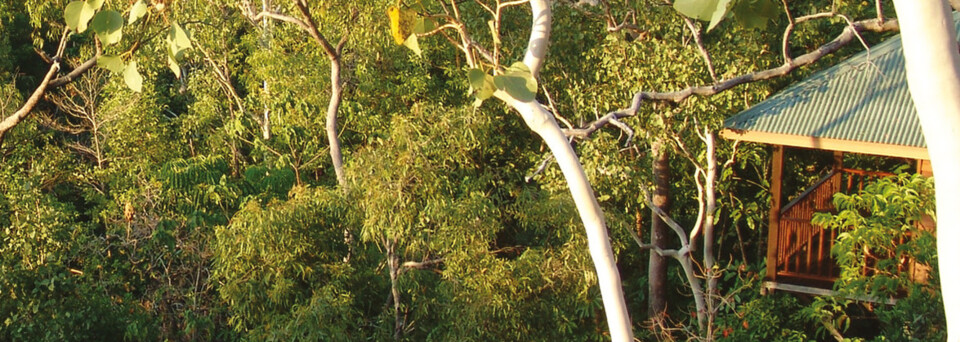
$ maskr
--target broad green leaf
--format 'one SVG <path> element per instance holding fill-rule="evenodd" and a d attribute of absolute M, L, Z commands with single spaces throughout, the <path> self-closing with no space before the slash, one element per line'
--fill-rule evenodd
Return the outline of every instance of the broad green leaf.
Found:
<path fill-rule="evenodd" d="M 167 57 L 168 66 L 170 69 L 175 74 L 178 79 L 181 78 L 181 70 L 179 65 L 175 59 L 169 53 Z"/>
<path fill-rule="evenodd" d="M 483 87 L 483 84 L 486 73 L 480 69 L 468 69 L 468 77 L 470 84 L 473 89 L 479 89 Z"/>
<path fill-rule="evenodd" d="M 123 72 L 124 80 L 127 86 L 132 90 L 136 92 L 141 92 L 143 79 L 138 70 L 136 61 L 131 61 L 127 66 Z"/>
<path fill-rule="evenodd" d="M 103 55 L 97 58 L 97 66 L 103 68 L 115 73 L 123 73 L 125 66 L 120 56 L 114 56 Z"/>
<path fill-rule="evenodd" d="M 148 9 L 147 4 L 143 1 L 138 1 L 131 7 L 128 19 L 128 24 L 132 24 L 145 15 Z"/>
<path fill-rule="evenodd" d="M 704 21 L 710 21 L 712 18 L 715 11 L 716 11 L 719 0 L 678 0 L 674 2 L 674 8 L 679 12 L 685 16 Z"/>
<path fill-rule="evenodd" d="M 105 1 L 103 0 L 87 0 L 86 2 L 94 11 L 99 10 L 100 10 Z"/>
<path fill-rule="evenodd" d="M 768 23 L 780 15 L 779 5 L 772 0 L 742 0 L 734 3 L 731 9 L 733 18 L 743 27 L 747 29 L 758 29 L 762 30 L 766 28 Z"/>
<path fill-rule="evenodd" d="M 181 58 L 183 51 L 192 48 L 189 36 L 185 30 L 178 24 L 175 21 L 171 26 L 167 39 L 170 51 L 175 59 Z"/>
<path fill-rule="evenodd" d="M 96 11 L 96 9 L 92 7 L 90 3 L 86 1 L 73 1 L 67 5 L 64 11 L 64 16 L 65 22 L 69 29 L 74 30 L 78 33 L 81 33 L 85 31 L 89 22 L 93 17 Z"/>
<path fill-rule="evenodd" d="M 411 34 L 406 40 L 403 45 L 413 51 L 418 57 L 422 57 L 420 48 L 419 47 L 417 37 L 415 34 Z"/>
<path fill-rule="evenodd" d="M 538 86 L 537 82 L 533 77 L 527 66 L 521 62 L 516 62 L 508 68 L 504 74 L 495 76 L 493 81 L 497 89 L 505 91 L 511 96 L 521 101 L 525 102 L 534 100 L 536 95 Z"/>
<path fill-rule="evenodd" d="M 708 32 L 714 28 L 726 17 L 731 0 L 719 0 L 711 17 L 710 22 L 707 29 Z"/>
<path fill-rule="evenodd" d="M 516 73 L 525 74 L 529 75 L 532 80 L 531 71 L 525 63 L 518 61 L 519 62 L 514 62 L 511 66 L 507 68 L 506 73 Z M 530 91 L 536 91 L 536 81 L 533 81 L 533 89 Z"/>
<path fill-rule="evenodd" d="M 414 27 L 413 32 L 415 34 L 423 34 L 431 31 L 436 28 L 436 22 L 431 18 L 427 18 L 425 17 L 417 19 L 416 24 Z"/>
<path fill-rule="evenodd" d="M 482 101 L 491 97 L 496 89 L 494 82 L 494 77 L 486 73 L 479 69 L 471 69 L 467 71 L 471 87 L 476 91 L 476 96 L 478 100 Z"/>
<path fill-rule="evenodd" d="M 119 42 L 122 38 L 122 28 L 124 20 L 121 14 L 117 12 L 109 10 L 101 11 L 95 15 L 90 23 L 90 28 L 94 30 L 102 43 L 106 45 L 111 45 Z"/>

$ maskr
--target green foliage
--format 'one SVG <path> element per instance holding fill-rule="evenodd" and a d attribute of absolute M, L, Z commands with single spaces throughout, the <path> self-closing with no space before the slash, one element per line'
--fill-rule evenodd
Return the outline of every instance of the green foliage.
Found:
<path fill-rule="evenodd" d="M 103 1 L 90 0 L 86 1 L 73 1 L 68 4 L 64 10 L 64 17 L 67 27 L 80 33 L 84 32 L 86 29 L 90 20 L 94 17 L 95 13 L 103 3 Z"/>
<path fill-rule="evenodd" d="M 490 75 L 479 69 L 470 69 L 468 72 L 468 77 L 471 86 L 475 93 L 476 98 L 481 101 L 488 99 L 492 96 L 496 89 L 493 76 Z"/>
<path fill-rule="evenodd" d="M 270 325 L 285 326 L 279 336 L 288 334 L 309 340 L 315 340 L 333 336 L 347 339 L 355 321 L 352 317 L 348 288 L 342 284 L 350 274 L 350 266 L 342 262 L 348 250 L 343 243 L 343 231 L 354 224 L 353 216 L 336 191 L 327 191 L 305 188 L 294 188 L 288 201 L 273 200 L 263 207 L 255 201 L 249 201 L 233 218 L 230 225 L 216 228 L 213 250 L 215 260 L 212 277 L 223 284 L 218 291 L 231 312 L 229 322 L 239 332 L 250 332 L 255 335 L 272 334 Z M 304 330 L 292 323 L 285 323 L 296 317 L 306 317 L 319 323 L 319 329 Z"/>
<path fill-rule="evenodd" d="M 137 65 L 136 61 L 132 61 L 123 69 L 123 76 L 125 84 L 132 90 L 136 92 L 141 92 L 143 87 L 143 78 L 140 74 Z"/>
<path fill-rule="evenodd" d="M 538 89 L 538 83 L 533 77 L 528 67 L 522 62 L 516 62 L 507 68 L 503 74 L 494 76 L 492 81 L 499 91 L 500 89 L 520 101 L 526 102 L 534 100 Z"/>
<path fill-rule="evenodd" d="M 123 73 L 125 68 L 121 57 L 115 56 L 110 56 L 104 55 L 97 58 L 97 66 L 103 68 L 115 73 Z"/>
<path fill-rule="evenodd" d="M 51 92 L 30 117 L 6 136 L 0 155 L 0 340 L 393 340 L 395 318 L 391 301 L 386 242 L 390 242 L 400 263 L 434 261 L 424 269 L 400 267 L 398 285 L 403 341 L 531 340 L 605 341 L 602 307 L 584 233 L 560 171 L 554 164 L 527 180 L 545 156 L 536 137 L 503 106 L 470 106 L 472 101 L 488 99 L 498 90 L 524 101 L 550 96 L 557 114 L 577 125 L 624 106 L 630 94 L 640 89 L 668 90 L 712 82 L 695 45 L 690 44 L 674 8 L 652 1 L 609 3 L 613 18 L 634 18 L 639 31 L 606 32 L 603 8 L 556 4 L 549 59 L 536 80 L 521 62 L 493 71 L 490 65 L 466 71 L 461 51 L 442 38 L 416 39 L 444 22 L 442 5 L 432 1 L 401 3 L 406 20 L 394 30 L 404 40 L 384 39 L 392 24 L 382 18 L 392 0 L 365 3 L 337 0 L 307 3 L 320 32 L 333 44 L 350 28 L 342 58 L 344 94 L 339 125 L 349 186 L 338 188 L 329 160 L 324 117 L 330 94 L 328 56 L 300 26 L 275 20 L 253 23 L 235 1 L 134 1 L 0 0 L 0 114 L 15 111 L 49 66 L 36 56 L 37 49 L 52 54 L 66 26 L 72 29 L 63 58 L 76 66 L 94 54 L 98 39 L 103 53 L 96 63 L 116 78 L 96 69 Z M 702 159 L 699 142 L 691 132 L 693 119 L 710 127 L 789 82 L 783 79 L 669 107 L 646 103 L 636 117 L 622 119 L 637 131 L 631 148 L 618 130 L 605 129 L 574 143 L 607 217 L 636 331 L 643 331 L 646 253 L 635 249 L 625 229 L 642 229 L 649 221 L 635 189 L 648 185 L 648 144 L 676 132 L 698 161 Z M 794 314 L 799 304 L 789 297 L 757 297 L 755 272 L 761 267 L 767 197 L 765 149 L 742 145 L 735 167 L 724 170 L 718 231 L 720 260 L 739 260 L 743 248 L 745 272 L 727 270 L 720 287 L 733 289 L 720 312 L 717 337 L 729 340 L 797 340 L 815 336 L 816 327 Z M 745 24 L 703 36 L 722 78 L 779 64 L 780 27 L 748 32 L 749 27 L 773 26 L 781 8 L 769 0 L 717 1 L 704 22 L 733 17 Z M 478 1 L 455 3 L 475 44 L 498 47 L 501 62 L 522 59 L 531 20 L 524 6 L 504 7 L 498 28 Z M 892 308 L 877 308 L 888 336 L 934 337 L 914 326 L 941 324 L 923 290 Z M 693 173 L 684 159 L 674 158 L 675 216 L 685 225 L 695 213 Z M 792 41 L 798 46 L 815 46 L 845 26 L 811 22 L 797 28 Z M 689 327 L 690 299 L 672 292 L 670 314 Z M 53 97 L 74 101 L 91 116 L 67 117 L 68 107 Z M 790 4 L 822 11 L 830 3 L 816 2 Z M 293 4 L 283 2 L 275 10 L 298 16 Z M 269 114 L 271 137 L 262 137 L 264 112 Z M 417 57 L 394 44 L 416 43 Z M 837 3 L 843 14 L 859 4 Z M 760 15 L 742 18 L 747 9 L 759 9 Z M 728 143 L 720 143 L 721 156 L 731 153 Z M 671 272 L 671 286 L 686 286 Z"/>
<path fill-rule="evenodd" d="M 841 269 L 840 276 L 834 286 L 841 295 L 881 299 L 898 298 L 896 305 L 880 307 L 876 312 L 881 325 L 883 340 L 902 341 L 927 340 L 945 340 L 944 317 L 937 270 L 936 243 L 931 227 L 934 206 L 933 180 L 919 175 L 902 175 L 884 178 L 868 185 L 859 193 L 850 195 L 836 194 L 834 204 L 838 210 L 837 214 L 817 213 L 813 223 L 840 231 L 832 251 Z M 834 314 L 843 317 L 844 305 L 836 304 L 831 309 L 818 310 L 826 315 Z"/>
<path fill-rule="evenodd" d="M 716 325 L 717 341 L 804 341 L 809 340 L 806 333 L 807 327 L 806 321 L 800 312 L 803 307 L 795 296 L 784 293 L 773 294 L 751 298 L 742 298 L 738 296 L 734 297 L 735 305 L 730 306 L 734 311 L 720 316 Z M 742 294 L 748 296 L 750 291 Z"/>
<path fill-rule="evenodd" d="M 922 228 L 922 221 L 925 215 L 933 215 L 933 180 L 917 175 L 902 174 L 898 177 L 881 179 L 866 186 L 860 193 L 848 195 L 838 193 L 833 200 L 838 214 L 818 213 L 812 223 L 840 231 L 832 251 L 841 270 L 838 288 L 879 298 L 894 296 L 914 281 L 912 273 L 921 271 L 917 267 L 923 268 L 924 273 L 936 264 L 935 239 L 930 230 Z"/>
<path fill-rule="evenodd" d="M 106 45 L 112 45 L 118 43 L 122 38 L 122 28 L 124 21 L 122 15 L 117 12 L 108 10 L 106 11 L 101 11 L 94 15 L 89 25 L 96 33 L 101 42 Z"/>
<path fill-rule="evenodd" d="M 134 23 L 145 15 L 146 15 L 148 9 L 147 4 L 144 0 L 138 0 L 133 5 L 130 10 L 128 19 L 127 24 L 132 24 Z"/>

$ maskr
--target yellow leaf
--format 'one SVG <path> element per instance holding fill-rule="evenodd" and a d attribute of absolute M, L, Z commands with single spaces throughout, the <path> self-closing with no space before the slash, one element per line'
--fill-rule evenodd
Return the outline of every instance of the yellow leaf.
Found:
<path fill-rule="evenodd" d="M 416 23 L 417 14 L 414 10 L 406 9 L 401 9 L 395 6 L 391 6 L 387 12 L 390 23 L 391 33 L 397 45 L 404 45 L 408 38 L 412 33 Z"/>

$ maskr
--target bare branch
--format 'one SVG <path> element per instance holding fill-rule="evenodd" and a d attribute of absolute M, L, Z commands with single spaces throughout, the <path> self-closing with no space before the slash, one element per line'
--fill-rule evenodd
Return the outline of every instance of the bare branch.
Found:
<path fill-rule="evenodd" d="M 782 40 L 782 48 L 783 60 L 786 65 L 792 62 L 789 52 L 789 38 L 791 34 L 796 23 L 789 9 L 788 4 L 786 0 L 781 0 L 788 20 L 788 24 L 785 29 Z"/>
<path fill-rule="evenodd" d="M 701 34 L 700 30 L 694 22 L 689 18 L 684 16 L 683 19 L 686 25 L 690 30 L 693 36 L 694 40 L 703 59 L 707 67 L 711 77 L 714 82 L 718 81 L 715 70 L 708 52 L 705 47 L 703 42 L 701 38 Z"/>
<path fill-rule="evenodd" d="M 269 11 L 265 11 L 257 14 L 250 19 L 255 22 L 259 21 L 264 18 L 268 18 L 295 24 L 305 30 L 309 30 L 309 26 L 303 21 L 297 18 L 287 15 L 279 13 Z"/>
<path fill-rule="evenodd" d="M 435 266 L 439 264 L 443 263 L 443 258 L 438 258 L 440 259 L 436 259 L 426 260 L 421 262 L 411 261 L 406 261 L 400 266 L 404 268 L 421 269 L 427 269 Z"/>
<path fill-rule="evenodd" d="M 795 58 L 791 63 L 786 63 L 778 67 L 751 73 L 725 80 L 711 86 L 696 86 L 673 92 L 640 92 L 640 98 L 667 102 L 680 103 L 692 95 L 709 96 L 732 88 L 739 85 L 784 76 L 799 67 L 813 63 L 825 56 L 836 51 L 854 39 L 860 31 L 886 32 L 899 29 L 898 21 L 894 19 L 889 19 L 881 23 L 875 19 L 871 19 L 852 23 L 840 35 L 830 42 L 821 46 L 816 50 Z"/>
<path fill-rule="evenodd" d="M 450 23 L 448 23 L 441 26 L 439 26 L 430 31 L 419 34 L 416 35 L 419 37 L 425 37 L 434 35 L 446 29 L 457 29 L 457 25 Z"/>
<path fill-rule="evenodd" d="M 475 0 L 473 1 L 482 7 L 488 12 L 492 15 L 496 16 L 496 13 L 492 8 L 482 1 L 478 0 Z"/>
<path fill-rule="evenodd" d="M 875 19 L 868 19 L 851 23 L 833 40 L 806 54 L 800 56 L 778 67 L 773 68 L 742 75 L 721 81 L 712 85 L 692 86 L 681 90 L 670 92 L 654 92 L 642 91 L 635 93 L 628 108 L 611 112 L 577 129 L 568 129 L 563 132 L 568 136 L 583 139 L 588 137 L 594 132 L 610 123 L 610 119 L 617 119 L 636 115 L 642 102 L 646 100 L 675 103 L 681 103 L 691 96 L 695 95 L 704 97 L 714 95 L 740 85 L 781 77 L 788 74 L 800 67 L 808 65 L 818 61 L 825 56 L 835 52 L 855 39 L 859 39 L 859 33 L 865 31 L 878 32 L 899 31 L 899 23 L 897 19 L 886 19 L 882 21 Z M 822 13 L 805 17 L 797 18 L 796 22 L 820 17 L 827 15 Z"/>
<path fill-rule="evenodd" d="M 611 119 L 609 122 L 613 125 L 619 128 L 619 129 L 627 134 L 626 142 L 624 143 L 624 147 L 629 147 L 634 137 L 634 131 L 627 125 L 620 121 L 616 119 Z"/>
<path fill-rule="evenodd" d="M 681 246 L 686 249 L 689 245 L 689 241 L 682 227 L 660 208 L 653 204 L 649 191 L 642 185 L 640 189 L 644 200 L 647 206 L 665 222 L 670 227 L 674 230 L 681 242 Z"/>
<path fill-rule="evenodd" d="M 529 182 L 535 177 L 541 173 L 546 169 L 549 164 L 549 162 L 553 160 L 553 156 L 552 154 L 548 154 L 541 162 L 536 170 L 531 174 L 525 177 L 525 182 Z"/>
<path fill-rule="evenodd" d="M 722 168 L 724 169 L 730 167 L 735 161 L 735 159 L 738 149 L 741 140 L 737 139 L 738 140 L 735 140 L 733 145 L 731 155 L 729 159 L 723 163 Z"/>
<path fill-rule="evenodd" d="M 73 81 L 81 75 L 96 65 L 97 60 L 100 55 L 98 50 L 98 53 L 67 74 L 50 81 L 47 87 L 54 88 L 59 87 L 69 83 Z"/>
<path fill-rule="evenodd" d="M 39 101 L 46 91 L 50 82 L 52 77 L 59 71 L 60 65 L 59 61 L 54 61 L 41 83 L 21 107 L 21 108 L 9 116 L 5 118 L 0 123 L 0 145 L 2 145 L 3 139 L 7 131 L 8 131 L 18 124 L 29 114 Z"/>
<path fill-rule="evenodd" d="M 549 107 L 551 111 L 555 118 L 564 123 L 568 129 L 573 129 L 573 125 L 560 114 L 555 105 L 555 103 L 549 91 L 545 85 L 541 83 L 541 88 L 544 92 L 547 98 Z"/>

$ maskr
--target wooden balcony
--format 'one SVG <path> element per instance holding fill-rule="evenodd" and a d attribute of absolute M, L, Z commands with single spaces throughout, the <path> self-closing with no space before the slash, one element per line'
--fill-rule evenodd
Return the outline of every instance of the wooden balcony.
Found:
<path fill-rule="evenodd" d="M 832 202 L 834 194 L 839 192 L 850 193 L 859 191 L 867 181 L 874 178 L 888 176 L 892 174 L 849 169 L 837 168 L 814 184 L 796 198 L 771 215 L 771 228 L 768 247 L 768 261 L 773 260 L 772 266 L 768 264 L 767 280 L 782 288 L 787 285 L 825 289 L 831 288 L 840 271 L 831 253 L 838 231 L 812 225 L 811 220 L 814 213 L 835 212 Z"/>

